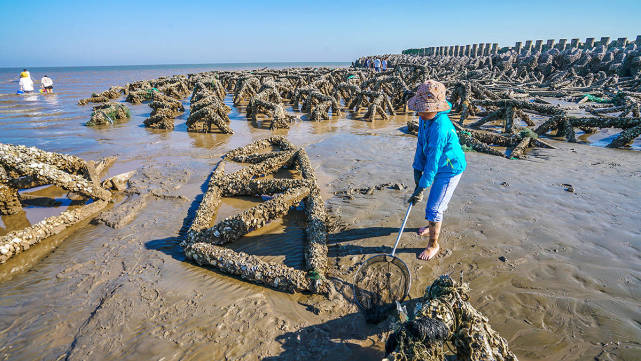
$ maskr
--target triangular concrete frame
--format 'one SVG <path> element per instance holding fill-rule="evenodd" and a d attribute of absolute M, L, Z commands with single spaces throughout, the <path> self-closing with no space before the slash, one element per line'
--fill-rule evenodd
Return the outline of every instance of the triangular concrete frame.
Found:
<path fill-rule="evenodd" d="M 327 265 L 327 232 L 325 223 L 326 217 L 324 205 L 311 163 L 304 149 L 296 147 L 283 137 L 272 137 L 263 139 L 231 151 L 225 155 L 225 159 L 220 161 L 212 173 L 205 193 L 183 245 L 188 258 L 201 265 L 209 265 L 225 273 L 231 274 L 253 283 L 263 284 L 278 289 L 290 292 L 307 292 L 328 294 L 330 287 L 324 276 Z M 306 233 L 305 259 L 307 272 L 277 263 L 263 261 L 258 257 L 220 246 L 233 241 L 250 231 L 261 227 L 270 221 L 287 213 L 290 207 L 301 201 L 305 201 L 305 210 L 307 222 Z M 265 202 L 227 218 L 210 228 L 210 221 L 214 218 L 223 196 L 270 194 L 282 193 Z M 286 166 L 294 166 L 300 170 L 303 179 L 261 179 L 256 176 L 273 173 Z M 227 159 L 251 164 L 231 174 L 224 174 L 224 164 Z M 280 147 L 279 151 L 263 153 L 258 152 L 274 145 Z"/>
<path fill-rule="evenodd" d="M 12 202 L 16 208 L 22 208 L 18 196 L 18 190 L 50 184 L 95 200 L 76 209 L 68 209 L 55 216 L 49 217 L 37 223 L 21 229 L 10 232 L 0 237 L 0 264 L 6 263 L 11 258 L 29 249 L 49 237 L 60 233 L 69 227 L 93 216 L 103 209 L 111 198 L 111 193 L 100 186 L 97 177 L 97 170 L 93 162 L 87 162 L 77 157 L 65 154 L 44 151 L 38 148 L 0 143 L 0 198 L 0 202 L 7 203 L 9 197 L 16 198 Z"/>

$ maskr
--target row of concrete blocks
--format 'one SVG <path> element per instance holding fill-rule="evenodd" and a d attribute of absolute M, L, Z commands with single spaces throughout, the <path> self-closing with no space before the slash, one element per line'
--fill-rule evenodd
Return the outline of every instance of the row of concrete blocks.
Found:
<path fill-rule="evenodd" d="M 491 54 L 497 54 L 499 50 L 498 43 L 478 43 L 480 44 L 431 47 L 419 49 L 419 55 L 432 56 L 432 55 L 441 56 L 469 56 L 473 57 L 482 56 L 487 56 Z M 560 39 L 557 45 L 554 39 L 549 39 L 544 45 L 542 39 L 535 42 L 531 40 L 527 40 L 524 46 L 522 42 L 516 42 L 514 47 L 510 49 L 520 54 L 530 51 L 541 51 L 553 48 L 564 50 L 568 47 L 567 39 Z M 626 37 L 619 38 L 614 42 L 610 43 L 610 37 L 602 37 L 599 42 L 593 38 L 588 38 L 582 43 L 579 38 L 571 39 L 569 46 L 571 48 L 580 48 L 589 49 L 603 45 L 607 47 L 625 47 L 631 43 Z M 637 46 L 641 46 L 641 35 L 637 35 L 635 42 Z"/>

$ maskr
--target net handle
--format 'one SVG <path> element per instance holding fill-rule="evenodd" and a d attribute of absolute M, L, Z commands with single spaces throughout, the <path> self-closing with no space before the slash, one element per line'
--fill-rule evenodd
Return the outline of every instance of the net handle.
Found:
<path fill-rule="evenodd" d="M 395 255 L 396 250 L 401 237 L 407 221 L 411 210 L 413 205 L 411 202 L 410 202 L 404 219 L 398 234 L 391 256 L 394 257 Z"/>

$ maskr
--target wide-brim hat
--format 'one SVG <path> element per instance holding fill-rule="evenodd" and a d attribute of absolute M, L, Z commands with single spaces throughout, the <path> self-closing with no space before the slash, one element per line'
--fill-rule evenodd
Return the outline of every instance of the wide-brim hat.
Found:
<path fill-rule="evenodd" d="M 434 80 L 427 80 L 427 81 L 419 85 L 413 97 L 408 100 L 408 109 L 418 112 L 438 112 L 448 110 L 450 107 L 446 99 L 446 89 L 444 84 Z"/>

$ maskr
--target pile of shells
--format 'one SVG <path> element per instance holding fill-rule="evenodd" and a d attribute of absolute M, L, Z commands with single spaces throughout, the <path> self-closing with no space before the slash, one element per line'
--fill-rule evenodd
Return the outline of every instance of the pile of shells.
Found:
<path fill-rule="evenodd" d="M 458 56 L 440 55 L 422 56 L 403 54 L 383 56 L 392 68 L 402 64 L 424 65 L 430 69 L 430 77 L 442 81 L 469 79 L 498 82 L 511 82 L 553 89 L 572 88 L 606 87 L 618 84 L 629 88 L 630 91 L 641 91 L 641 80 L 637 77 L 641 69 L 641 50 L 635 42 L 624 46 L 601 46 L 580 48 L 572 47 L 562 50 L 556 48 L 523 50 L 519 49 L 505 49 L 496 53 L 473 56 Z M 355 67 L 364 67 L 366 61 L 375 57 L 363 57 L 355 61 Z"/>
<path fill-rule="evenodd" d="M 85 105 L 89 103 L 99 103 L 108 102 L 112 100 L 116 99 L 123 95 L 128 95 L 128 89 L 124 87 L 118 86 L 114 86 L 101 93 L 93 93 L 91 97 L 82 99 L 81 98 L 78 102 L 79 105 Z"/>
<path fill-rule="evenodd" d="M 458 81 L 449 96 L 452 107 L 452 114 L 459 115 L 456 125 L 461 143 L 476 151 L 512 158 L 524 158 L 528 149 L 534 147 L 555 148 L 540 137 L 550 134 L 555 137 L 563 137 L 569 142 L 577 142 L 575 127 L 589 134 L 603 128 L 618 128 L 622 131 L 614 138 L 607 147 L 624 147 L 641 134 L 641 119 L 639 115 L 639 105 L 641 101 L 641 94 L 621 91 L 609 98 L 608 106 L 579 105 L 585 109 L 586 116 L 570 115 L 578 108 L 570 106 L 552 105 L 548 102 L 536 96 L 531 99 L 523 94 L 489 85 L 482 85 L 476 81 Z M 410 121 L 407 128 L 410 133 L 418 134 L 418 122 Z M 582 104 L 585 102 L 582 96 L 578 101 Z M 608 113 L 618 113 L 618 115 L 608 115 Z M 501 151 L 496 147 L 507 148 Z"/>
<path fill-rule="evenodd" d="M 264 115 L 271 120 L 271 124 L 270 129 L 285 128 L 289 128 L 290 123 L 297 117 L 286 114 L 279 88 L 272 78 L 267 78 L 255 94 L 250 99 L 246 108 L 246 117 L 256 122 L 259 114 Z"/>
<path fill-rule="evenodd" d="M 112 124 L 123 121 L 129 119 L 131 115 L 129 108 L 125 105 L 121 103 L 109 102 L 100 104 L 93 107 L 93 111 L 90 120 L 84 125 L 89 126 L 94 126 L 101 125 Z"/>
<path fill-rule="evenodd" d="M 148 105 L 153 109 L 150 115 L 143 123 L 146 127 L 160 129 L 174 129 L 174 118 L 184 112 L 184 107 L 181 101 L 171 96 L 162 94 L 158 91 L 153 91 L 152 94 L 151 101 Z"/>
<path fill-rule="evenodd" d="M 386 360 L 407 361 L 425 360 L 430 361 L 440 361 L 446 359 L 445 344 L 449 342 L 455 347 L 456 359 L 473 361 L 490 360 L 517 361 L 517 357 L 511 351 L 506 340 L 493 330 L 487 318 L 472 306 L 469 301 L 469 287 L 466 283 L 458 284 L 446 274 L 435 280 L 426 290 L 424 297 L 415 309 L 418 310 L 411 320 L 404 320 L 389 337 L 386 343 Z"/>
<path fill-rule="evenodd" d="M 618 127 L 622 132 L 610 142 L 610 147 L 624 147 L 641 134 L 640 114 L 641 110 L 641 67 L 636 67 L 639 49 L 633 44 L 625 48 L 606 48 L 558 50 L 552 49 L 535 53 L 507 51 L 473 57 L 393 55 L 385 55 L 390 68 L 380 72 L 362 68 L 365 58 L 359 59 L 352 68 L 306 68 L 242 71 L 214 71 L 128 83 L 123 89 L 132 103 L 149 101 L 154 111 L 144 124 L 153 128 L 173 128 L 173 118 L 183 109 L 168 106 L 156 98 L 174 99 L 178 104 L 187 91 L 191 91 L 191 108 L 187 126 L 190 131 L 234 133 L 229 125 L 230 108 L 225 104 L 226 94 L 233 95 L 233 104 L 246 112 L 246 116 L 256 127 L 258 118 L 270 120 L 270 129 L 287 128 L 296 117 L 287 113 L 285 104 L 291 104 L 292 108 L 308 115 L 307 119 L 315 121 L 330 119 L 330 115 L 340 115 L 346 111 L 354 118 L 373 121 L 408 112 L 407 103 L 419 84 L 428 79 L 435 79 L 445 83 L 448 89 L 448 98 L 453 105 L 451 115 L 457 121 L 461 143 L 474 150 L 514 158 L 523 158 L 532 147 L 551 147 L 541 138 L 550 135 L 576 142 L 575 127 L 589 134 L 601 128 Z M 408 122 L 409 133 L 418 131 L 418 122 Z M 575 105 L 556 105 L 549 98 L 555 98 Z M 586 116 L 575 116 L 575 110 L 582 110 Z"/>
<path fill-rule="evenodd" d="M 205 193 L 192 224 L 182 244 L 188 257 L 198 263 L 212 266 L 224 272 L 239 276 L 246 280 L 290 292 L 309 292 L 327 294 L 330 288 L 329 284 L 323 276 L 327 268 L 327 236 L 325 208 L 311 163 L 304 149 L 298 148 L 282 137 L 272 137 L 257 141 L 227 153 L 224 160 L 220 161 L 212 173 Z M 283 215 L 302 201 L 305 205 L 307 242 L 305 248 L 306 272 L 279 264 L 265 262 L 254 256 L 249 256 L 219 246 L 233 241 Z M 219 222 L 213 226 L 209 226 L 221 202 L 221 196 L 270 195 L 271 199 Z M 295 167 L 300 173 L 302 179 L 267 179 L 259 177 L 277 172 L 282 167 Z M 230 174 L 225 174 L 224 165 L 227 159 L 249 163 L 249 166 Z M 280 148 L 269 152 L 263 151 L 274 147 Z"/>
<path fill-rule="evenodd" d="M 222 85 L 215 77 L 210 79 L 201 81 L 195 84 L 190 102 L 190 114 L 187 123 L 188 131 L 210 133 L 216 128 L 226 134 L 233 134 L 233 131 L 228 124 L 230 120 L 228 115 L 231 110 L 223 101 L 226 94 Z"/>

